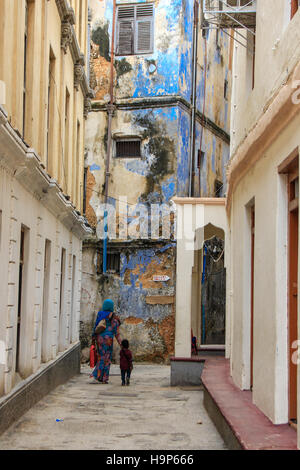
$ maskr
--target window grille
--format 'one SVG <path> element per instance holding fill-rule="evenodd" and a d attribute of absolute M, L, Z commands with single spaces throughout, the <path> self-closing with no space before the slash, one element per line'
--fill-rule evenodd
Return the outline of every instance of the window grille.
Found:
<path fill-rule="evenodd" d="M 119 158 L 134 158 L 141 157 L 141 142 L 138 140 L 120 140 L 116 141 L 116 157 Z"/>
<path fill-rule="evenodd" d="M 107 257 L 107 273 L 110 274 L 120 274 L 120 253 L 116 253 L 108 252 Z M 98 252 L 97 255 L 96 265 L 96 269 L 97 275 L 101 275 L 103 272 L 103 254 Z"/>
<path fill-rule="evenodd" d="M 118 253 L 108 253 L 107 258 L 107 270 L 108 272 L 117 274 L 120 273 L 120 254 Z"/>

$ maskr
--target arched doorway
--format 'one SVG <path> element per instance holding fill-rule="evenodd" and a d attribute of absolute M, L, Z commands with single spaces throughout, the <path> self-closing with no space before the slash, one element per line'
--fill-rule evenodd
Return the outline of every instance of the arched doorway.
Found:
<path fill-rule="evenodd" d="M 192 334 L 196 338 L 198 346 L 213 345 L 225 345 L 225 327 L 226 305 L 226 280 L 225 257 L 225 235 L 224 230 L 209 223 L 203 228 L 197 230 L 195 235 L 196 247 L 194 254 L 194 264 L 192 278 L 192 299 L 191 314 Z"/>

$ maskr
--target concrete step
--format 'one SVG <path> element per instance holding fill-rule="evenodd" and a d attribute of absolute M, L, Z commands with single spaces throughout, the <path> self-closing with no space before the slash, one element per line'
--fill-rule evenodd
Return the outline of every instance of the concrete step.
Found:
<path fill-rule="evenodd" d="M 218 356 L 225 357 L 225 345 L 201 345 L 197 348 L 198 354 L 198 356 Z"/>
<path fill-rule="evenodd" d="M 240 449 L 247 450 L 297 450 L 297 433 L 289 424 L 275 425 L 253 404 L 253 397 L 251 391 L 242 391 L 234 384 L 230 374 L 230 362 L 222 357 L 206 358 L 204 369 L 202 373 L 202 382 L 204 390 L 204 405 L 208 413 L 229 449 L 234 450 Z"/>

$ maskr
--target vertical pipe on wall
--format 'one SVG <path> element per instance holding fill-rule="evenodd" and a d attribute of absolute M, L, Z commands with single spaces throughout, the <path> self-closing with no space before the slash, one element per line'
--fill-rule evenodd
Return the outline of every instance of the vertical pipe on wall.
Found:
<path fill-rule="evenodd" d="M 197 73 L 197 69 L 198 31 L 199 5 L 198 0 L 195 0 L 194 7 L 194 15 L 193 38 L 193 49 L 192 72 L 192 94 L 191 98 L 192 104 L 192 112 L 190 132 L 190 144 L 189 167 L 189 197 L 193 196 L 192 195 L 192 185 L 194 166 L 195 144 L 195 121 L 196 99 L 196 91 Z"/>
<path fill-rule="evenodd" d="M 201 0 L 201 23 L 202 35 L 204 42 L 204 72 L 203 70 L 204 75 L 203 96 L 203 98 L 202 119 L 205 120 L 206 93 L 207 75 L 207 40 L 206 33 L 208 24 L 205 19 L 204 13 L 204 9 L 203 0 Z M 204 130 L 203 123 L 201 126 L 200 144 L 199 149 L 199 154 L 201 158 L 202 152 L 203 136 Z M 199 197 L 201 197 L 201 165 L 200 163 L 199 170 L 199 176 L 198 174 L 199 182 Z"/>
<path fill-rule="evenodd" d="M 204 56 L 204 80 L 203 99 L 203 103 L 202 116 L 204 120 L 205 115 L 206 95 L 206 85 L 207 65 L 207 40 L 205 35 L 204 40 L 204 45 L 205 49 Z M 202 150 L 203 138 L 204 128 L 202 123 L 201 127 L 201 131 L 200 144 L 199 151 L 201 157 Z M 199 197 L 201 197 L 201 170 L 199 167 Z"/>
<path fill-rule="evenodd" d="M 114 111 L 114 83 L 113 85 L 114 77 L 114 51 L 115 29 L 116 4 L 116 0 L 114 0 L 113 5 L 113 20 L 112 29 L 111 52 L 110 75 L 110 102 L 107 107 L 108 117 L 108 129 L 107 152 L 106 164 L 105 183 L 105 204 L 107 204 L 108 198 L 108 193 L 110 170 L 110 161 L 111 151 L 112 137 L 111 133 L 112 123 L 112 119 Z M 107 208 L 105 208 L 104 217 L 104 232 L 103 255 L 103 273 L 106 273 L 107 269 L 107 255 L 108 233 L 108 213 Z"/>

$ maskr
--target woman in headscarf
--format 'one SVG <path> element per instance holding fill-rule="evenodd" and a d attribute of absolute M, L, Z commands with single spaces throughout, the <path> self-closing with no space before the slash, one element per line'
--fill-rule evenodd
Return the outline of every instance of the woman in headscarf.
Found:
<path fill-rule="evenodd" d="M 109 379 L 109 374 L 113 349 L 113 340 L 115 336 L 120 346 L 121 344 L 121 338 L 119 332 L 119 326 L 121 322 L 114 312 L 114 303 L 111 299 L 106 299 L 103 304 L 101 312 L 99 310 L 93 331 L 93 341 L 97 348 L 97 363 L 91 375 L 96 380 L 101 383 L 107 384 Z"/>

